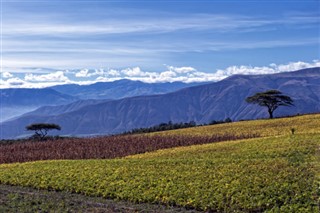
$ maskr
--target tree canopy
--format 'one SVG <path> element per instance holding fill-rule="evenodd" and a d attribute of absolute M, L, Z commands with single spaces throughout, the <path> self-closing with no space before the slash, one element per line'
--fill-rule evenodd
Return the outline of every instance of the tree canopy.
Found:
<path fill-rule="evenodd" d="M 280 91 L 276 90 L 267 90 L 269 91 L 261 92 L 257 93 L 252 96 L 246 98 L 246 101 L 249 103 L 253 104 L 257 104 L 261 106 L 266 107 L 268 108 L 269 118 L 273 118 L 273 112 L 280 106 L 294 106 L 293 101 L 291 98 L 291 97 L 284 95 Z"/>
<path fill-rule="evenodd" d="M 27 126 L 26 125 L 26 130 L 31 131 L 35 131 L 35 136 L 39 137 L 41 140 L 44 139 L 47 134 L 49 130 L 55 130 L 53 129 L 60 130 L 61 130 L 61 127 L 59 125 L 51 123 L 33 123 L 35 124 L 31 124 Z"/>

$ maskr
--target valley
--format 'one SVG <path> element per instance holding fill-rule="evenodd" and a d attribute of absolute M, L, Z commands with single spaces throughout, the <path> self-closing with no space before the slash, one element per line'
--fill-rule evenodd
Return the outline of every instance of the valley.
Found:
<path fill-rule="evenodd" d="M 115 100 L 84 100 L 65 105 L 42 107 L 32 112 L 27 113 L 9 121 L 0 123 L 0 127 L 2 131 L 0 139 L 20 138 L 30 136 L 25 130 L 25 127 L 31 123 L 57 123 L 62 127 L 62 131 L 53 133 L 65 136 L 91 137 L 92 136 L 117 134 L 137 128 L 144 128 L 172 121 L 173 123 L 188 122 L 194 121 L 197 125 L 208 123 L 214 120 L 223 120 L 230 118 L 234 121 L 263 118 L 269 117 L 267 111 L 258 106 L 248 104 L 244 99 L 258 92 L 273 89 L 279 90 L 293 98 L 294 106 L 280 108 L 276 112 L 275 117 L 320 112 L 320 107 L 319 103 L 320 97 L 320 76 L 319 67 L 290 72 L 264 75 L 235 75 L 221 81 L 195 86 L 185 88 L 164 94 L 136 96 Z"/>

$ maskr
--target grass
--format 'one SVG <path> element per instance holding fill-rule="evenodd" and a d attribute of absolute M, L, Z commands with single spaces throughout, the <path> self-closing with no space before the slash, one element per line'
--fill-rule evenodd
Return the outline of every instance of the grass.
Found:
<path fill-rule="evenodd" d="M 295 130 L 295 134 L 314 133 L 320 133 L 320 114 L 309 114 L 311 115 L 295 116 L 296 117 L 283 118 L 267 119 L 263 120 L 241 121 L 237 122 L 214 125 L 195 127 L 191 128 L 152 133 L 147 135 L 190 135 L 194 136 L 199 135 L 203 136 L 210 135 L 220 135 L 227 134 L 237 135 L 256 134 L 262 137 L 267 137 L 285 135 L 291 135 L 291 129 L 294 128 Z"/>
<path fill-rule="evenodd" d="M 208 210 L 225 212 L 238 211 L 263 211 L 267 210 L 274 211 L 278 210 L 292 212 L 302 211 L 311 212 L 317 208 L 315 178 L 316 170 L 312 165 L 320 162 L 314 162 L 314 153 L 319 144 L 319 135 L 290 137 L 283 137 L 276 139 L 254 139 L 246 141 L 242 141 L 186 147 L 129 157 L 125 159 L 109 160 L 57 161 L 45 161 L 17 164 L 7 164 L 0 167 L 1 171 L 0 178 L 1 183 L 35 187 L 35 188 L 60 190 L 79 193 L 92 196 L 101 196 L 107 198 L 137 202 L 157 203 L 195 208 L 201 210 Z M 277 143 L 280 138 L 281 144 Z"/>
<path fill-rule="evenodd" d="M 263 135 L 266 137 L 233 141 L 167 149 L 136 155 L 128 156 L 124 158 L 108 160 L 95 159 L 87 160 L 59 160 L 6 164 L 0 165 L 0 183 L 31 187 L 42 189 L 62 191 L 117 200 L 124 200 L 135 203 L 142 203 L 161 204 L 214 212 L 319 212 L 320 180 L 320 134 L 319 115 L 308 115 L 298 117 L 281 119 L 243 122 L 228 124 L 217 125 L 210 127 L 200 127 L 156 134 L 199 134 L 220 131 L 224 134 L 226 133 L 245 134 L 250 132 L 250 125 L 252 131 Z M 290 128 L 296 128 L 295 136 L 291 134 Z"/>

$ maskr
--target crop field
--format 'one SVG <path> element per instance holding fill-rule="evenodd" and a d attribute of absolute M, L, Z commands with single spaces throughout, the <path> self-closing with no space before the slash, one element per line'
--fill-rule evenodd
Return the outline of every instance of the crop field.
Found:
<path fill-rule="evenodd" d="M 235 135 L 260 134 L 265 137 L 236 140 L 198 145 L 192 145 L 155 151 L 113 159 L 65 160 L 52 160 L 5 164 L 0 164 L 0 184 L 25 186 L 42 189 L 82 194 L 88 196 L 96 196 L 119 201 L 123 200 L 134 203 L 160 204 L 204 211 L 219 212 L 320 212 L 320 115 L 308 115 L 298 117 L 257 121 L 249 121 L 211 126 L 193 128 L 153 134 L 159 137 L 163 134 L 172 136 L 189 132 L 214 132 L 220 130 L 220 135 L 228 135 L 234 131 Z M 295 127 L 295 135 L 290 131 Z"/>
<path fill-rule="evenodd" d="M 273 136 L 290 135 L 293 128 L 296 134 L 309 133 L 315 133 L 320 132 L 320 114 L 315 114 L 288 118 L 268 120 L 246 121 L 224 124 L 191 128 L 139 135 L 116 136 L 92 138 L 67 139 L 41 142 L 27 142 L 8 144 L 0 144 L 0 164 L 5 163 L 24 162 L 40 160 L 67 159 L 109 159 L 116 158 L 168 148 L 200 144 L 260 137 Z"/>
<path fill-rule="evenodd" d="M 298 116 L 286 118 L 269 119 L 261 120 L 244 121 L 214 125 L 204 126 L 189 128 L 185 129 L 173 130 L 162 132 L 150 133 L 153 135 L 190 135 L 194 136 L 199 135 L 203 136 L 208 135 L 217 135 L 226 134 L 237 135 L 256 134 L 262 137 L 270 136 L 291 135 L 291 129 L 295 129 L 295 134 L 310 133 L 320 133 L 320 114 L 311 114 L 309 115 Z"/>
<path fill-rule="evenodd" d="M 126 136 L 115 136 L 95 138 L 85 139 L 87 138 L 57 140 L 42 142 L 26 142 L 10 144 L 0 146 L 0 164 L 5 163 L 24 162 L 40 160 L 61 159 L 106 159 L 117 158 L 135 154 L 143 153 L 171 147 L 188 146 L 198 144 L 203 144 L 224 141 L 258 137 L 258 134 L 236 135 L 224 135 L 210 135 L 202 136 L 198 135 L 194 136 L 188 135 L 169 135 L 159 136 L 155 135 L 151 136 L 132 135 Z"/>

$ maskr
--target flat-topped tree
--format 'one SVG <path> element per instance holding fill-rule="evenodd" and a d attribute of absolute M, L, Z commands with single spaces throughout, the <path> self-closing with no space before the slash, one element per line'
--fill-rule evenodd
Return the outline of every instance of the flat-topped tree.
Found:
<path fill-rule="evenodd" d="M 246 100 L 247 102 L 253 104 L 257 104 L 268 108 L 269 118 L 273 118 L 273 112 L 280 106 L 294 106 L 293 101 L 291 98 L 291 97 L 284 95 L 280 91 L 276 90 L 268 90 L 268 91 L 256 93 L 255 95 L 246 98 Z"/>
<path fill-rule="evenodd" d="M 27 126 L 26 125 L 26 130 L 31 131 L 35 131 L 35 135 L 41 139 L 42 141 L 45 138 L 48 133 L 49 130 L 55 130 L 53 129 L 60 130 L 61 130 L 61 127 L 59 125 L 51 123 L 34 123 L 36 124 L 31 124 Z"/>

